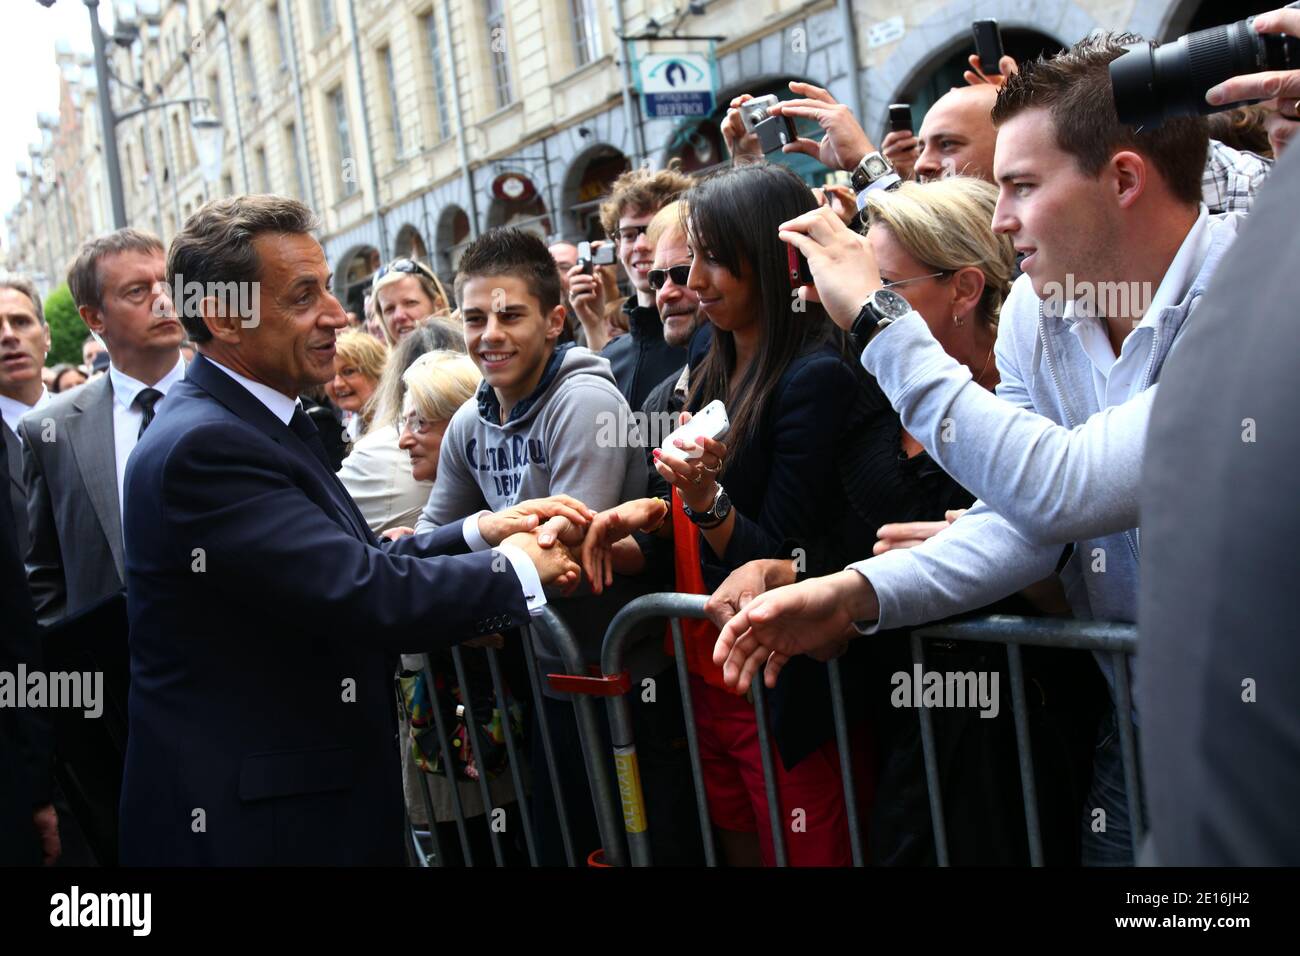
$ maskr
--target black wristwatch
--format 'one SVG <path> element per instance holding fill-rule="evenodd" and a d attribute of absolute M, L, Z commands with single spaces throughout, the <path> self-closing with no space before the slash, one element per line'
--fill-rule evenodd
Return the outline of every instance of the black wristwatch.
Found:
<path fill-rule="evenodd" d="M 722 486 L 718 484 L 714 500 L 709 510 L 702 512 L 696 512 L 683 501 L 683 511 L 687 518 L 703 530 L 707 530 L 720 526 L 732 510 L 732 502 Z"/>
<path fill-rule="evenodd" d="M 900 294 L 889 289 L 882 288 L 874 292 L 863 304 L 850 329 L 850 333 L 860 352 L 864 350 L 873 333 L 908 314 L 913 309 L 906 299 Z"/>

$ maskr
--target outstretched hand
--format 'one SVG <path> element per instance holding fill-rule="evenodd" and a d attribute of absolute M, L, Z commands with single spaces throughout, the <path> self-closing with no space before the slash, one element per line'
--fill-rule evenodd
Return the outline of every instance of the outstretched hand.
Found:
<path fill-rule="evenodd" d="M 560 517 L 584 529 L 595 515 L 595 512 L 577 499 L 561 494 L 543 498 L 526 500 L 502 511 L 481 516 L 478 523 L 479 531 L 487 544 L 494 547 L 510 536 L 525 532 L 530 532 L 549 519 Z"/>
<path fill-rule="evenodd" d="M 852 569 L 776 589 L 756 596 L 725 625 L 715 645 L 713 662 L 723 668 L 724 683 L 742 693 L 748 690 L 757 671 L 765 664 L 765 685 L 774 688 L 780 671 L 789 658 L 797 654 L 808 654 L 819 660 L 827 660 L 842 652 L 847 642 L 856 632 L 853 626 L 856 620 L 875 620 L 879 612 L 874 590 L 864 576 Z"/>
<path fill-rule="evenodd" d="M 623 503 L 596 515 L 587 531 L 582 543 L 581 563 L 593 593 L 600 594 L 603 588 L 612 584 L 614 572 L 630 570 L 629 565 L 633 559 L 632 550 L 641 553 L 635 543 L 625 541 L 634 531 L 650 531 L 656 529 L 667 517 L 667 505 L 661 498 L 643 498 Z"/>

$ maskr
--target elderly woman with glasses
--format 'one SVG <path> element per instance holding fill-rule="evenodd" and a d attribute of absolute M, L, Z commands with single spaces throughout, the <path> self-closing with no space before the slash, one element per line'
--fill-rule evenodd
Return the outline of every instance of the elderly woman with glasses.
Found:
<path fill-rule="evenodd" d="M 411 258 L 398 258 L 377 271 L 372 281 L 372 292 L 375 298 L 374 308 L 380 319 L 388 344 L 395 345 L 434 315 L 448 315 L 450 311 L 450 299 L 438 277 L 427 265 Z"/>
<path fill-rule="evenodd" d="M 369 402 L 374 411 L 370 426 L 355 444 L 338 473 L 341 481 L 358 506 L 372 531 L 379 534 L 413 526 L 431 491 L 431 481 L 414 476 L 409 456 L 399 447 L 407 389 L 404 374 L 422 355 L 434 351 L 463 348 L 463 336 L 445 320 L 436 318 L 418 327 L 391 350 L 382 375 Z"/>
<path fill-rule="evenodd" d="M 406 391 L 398 445 L 408 454 L 414 479 L 432 483 L 436 478 L 442 439 L 451 418 L 460 407 L 473 396 L 481 380 L 478 369 L 465 353 L 440 350 L 422 354 L 403 375 Z"/>

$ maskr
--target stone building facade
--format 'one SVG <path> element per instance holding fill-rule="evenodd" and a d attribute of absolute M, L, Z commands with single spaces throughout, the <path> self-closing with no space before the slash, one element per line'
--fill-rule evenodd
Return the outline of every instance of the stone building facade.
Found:
<path fill-rule="evenodd" d="M 999 19 L 1009 49 L 1032 52 L 1064 45 L 1097 28 L 1125 29 L 1159 39 L 1175 38 L 1196 22 L 1226 22 L 1254 11 L 1218 0 L 915 0 L 904 7 L 889 0 L 724 0 L 691 4 L 655 0 L 144 0 L 139 0 L 138 37 L 112 47 L 116 110 L 202 96 L 207 104 L 176 104 L 140 113 L 117 127 L 128 220 L 170 238 L 199 204 L 214 196 L 269 191 L 298 197 L 317 210 L 338 293 L 352 300 L 378 261 L 402 254 L 418 256 L 449 275 L 462 246 L 481 229 L 508 222 L 566 238 L 593 237 L 598 200 L 621 169 L 643 162 L 657 167 L 677 156 L 688 170 L 704 169 L 726 159 L 716 125 L 729 99 L 740 92 L 779 92 L 791 78 L 815 83 L 856 108 L 871 136 L 883 134 L 888 103 L 913 101 L 918 118 L 970 50 L 970 21 L 984 16 Z M 111 227 L 95 86 L 84 57 L 72 57 L 65 71 L 64 109 L 38 149 L 55 176 L 27 176 L 24 199 L 8 216 L 8 265 L 58 273 L 81 239 Z M 715 52 L 718 109 L 704 120 L 644 119 L 635 96 L 625 98 L 624 36 L 659 36 L 632 42 L 636 52 Z M 216 114 L 225 133 L 220 168 L 205 180 L 190 123 L 196 109 Z M 825 170 L 797 159 L 798 171 L 814 182 Z M 714 40 L 673 40 L 674 33 Z"/>

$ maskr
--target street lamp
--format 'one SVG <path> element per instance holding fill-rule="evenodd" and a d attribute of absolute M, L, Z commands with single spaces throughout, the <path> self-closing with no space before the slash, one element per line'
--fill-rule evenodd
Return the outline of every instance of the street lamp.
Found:
<path fill-rule="evenodd" d="M 220 121 L 210 114 L 192 116 L 191 129 L 201 173 L 205 181 L 211 185 L 215 185 L 220 177 L 223 157 L 224 129 Z"/>
<path fill-rule="evenodd" d="M 149 103 L 142 89 L 138 91 L 146 101 L 143 106 L 118 114 L 114 110 L 111 97 L 110 74 L 105 47 L 105 36 L 98 19 L 99 0 L 82 0 L 89 11 L 99 98 L 106 169 L 115 228 L 125 228 L 127 220 L 116 132 L 117 124 L 148 111 L 178 105 L 209 104 L 206 97 L 190 97 Z M 161 15 L 155 4 L 145 0 L 139 5 L 131 0 L 118 0 L 115 4 L 115 22 L 112 40 L 120 46 L 129 47 L 140 35 L 139 19 L 152 26 Z M 219 171 L 222 140 L 219 120 L 207 115 L 191 119 L 204 178 L 210 180 L 209 171 L 214 161 Z M 218 128 L 214 143 L 213 126 Z M 200 140 L 206 140 L 207 145 L 200 145 Z M 217 158 L 213 159 L 214 147 Z"/>

